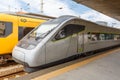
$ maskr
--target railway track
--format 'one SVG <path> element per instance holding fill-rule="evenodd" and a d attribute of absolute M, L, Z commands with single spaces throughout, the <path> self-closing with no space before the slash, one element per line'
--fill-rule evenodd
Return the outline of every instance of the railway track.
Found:
<path fill-rule="evenodd" d="M 23 72 L 25 71 L 21 71 L 16 73 L 10 74 L 6 76 L 1 77 L 0 80 L 7 80 L 16 78 L 21 77 L 28 74 L 29 73 Z"/>
<path fill-rule="evenodd" d="M 14 62 L 10 62 L 10 63 L 2 65 L 0 65 L 0 80 L 7 80 L 11 79 L 22 76 L 27 74 L 27 73 L 23 71 L 23 66 Z"/>

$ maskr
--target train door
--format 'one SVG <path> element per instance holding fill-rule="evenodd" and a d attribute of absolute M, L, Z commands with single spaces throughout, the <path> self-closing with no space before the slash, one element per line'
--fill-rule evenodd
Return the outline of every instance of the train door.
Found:
<path fill-rule="evenodd" d="M 79 53 L 79 49 L 83 49 L 83 47 L 79 45 L 82 45 L 83 43 L 82 44 L 83 40 L 82 36 L 84 35 L 80 34 L 80 32 L 84 30 L 85 27 L 80 25 L 73 24 L 68 27 L 70 28 L 71 27 L 72 32 L 72 36 L 71 37 L 68 51 L 67 56 L 68 57 L 75 55 Z"/>
<path fill-rule="evenodd" d="M 82 33 L 78 34 L 78 44 L 77 51 L 78 53 L 82 53 L 84 50 L 84 34 L 83 33 L 81 34 Z"/>
<path fill-rule="evenodd" d="M 70 37 L 72 34 L 72 29 L 68 28 L 70 26 L 68 25 L 66 26 L 62 29 L 59 31 L 58 32 L 52 40 L 47 43 L 46 44 L 46 63 L 54 62 L 55 61 L 66 58 L 66 57 L 68 50 L 70 42 L 71 37 Z"/>

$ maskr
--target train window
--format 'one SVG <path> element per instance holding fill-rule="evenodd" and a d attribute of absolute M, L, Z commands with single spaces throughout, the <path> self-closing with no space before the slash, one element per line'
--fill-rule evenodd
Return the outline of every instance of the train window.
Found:
<path fill-rule="evenodd" d="M 89 32 L 87 33 L 88 41 L 91 41 L 91 33 Z"/>
<path fill-rule="evenodd" d="M 73 29 L 72 28 L 73 34 L 78 33 L 81 31 L 82 31 L 86 28 L 84 26 L 78 25 L 71 25 Z"/>
<path fill-rule="evenodd" d="M 19 31 L 18 29 L 19 34 L 18 37 L 19 35 L 19 40 L 24 36 L 23 31 L 24 31 L 24 27 L 19 27 Z"/>
<path fill-rule="evenodd" d="M 94 34 L 94 35 L 96 39 L 96 40 L 100 40 L 100 35 L 101 34 L 98 33 Z"/>
<path fill-rule="evenodd" d="M 62 29 L 62 31 L 61 29 L 55 37 L 56 40 L 58 40 L 66 37 L 66 34 L 65 29 Z"/>
<path fill-rule="evenodd" d="M 79 32 L 84 30 L 85 28 L 85 26 L 73 24 L 70 24 L 65 26 L 66 32 L 66 36 L 71 36 L 73 34 L 79 33 Z"/>
<path fill-rule="evenodd" d="M 118 35 L 117 39 L 120 39 L 120 35 Z"/>
<path fill-rule="evenodd" d="M 88 33 L 88 40 L 95 41 L 100 40 L 100 34 L 98 33 Z"/>
<path fill-rule="evenodd" d="M 105 40 L 105 34 L 100 34 L 100 40 Z"/>
<path fill-rule="evenodd" d="M 27 33 L 31 31 L 33 28 L 29 27 L 20 27 L 19 25 L 19 40 L 24 37 Z"/>
<path fill-rule="evenodd" d="M 5 33 L 5 24 L 2 22 L 0 22 L 0 36 L 3 36 Z"/>
<path fill-rule="evenodd" d="M 117 38 L 117 35 L 115 38 L 113 34 L 107 34 L 95 33 L 88 33 L 88 40 L 94 41 L 99 40 L 112 40 Z"/>
<path fill-rule="evenodd" d="M 114 35 L 112 34 L 105 34 L 105 40 L 110 40 L 114 39 Z"/>
<path fill-rule="evenodd" d="M 96 34 L 92 34 L 91 36 L 91 40 L 94 41 L 98 40 L 97 39 L 97 38 Z"/>
<path fill-rule="evenodd" d="M 85 27 L 80 25 L 72 24 L 68 24 L 70 25 L 66 25 L 63 29 L 61 29 L 55 37 L 56 41 L 57 40 L 73 35 L 72 34 L 80 33 L 79 32 L 85 29 Z"/>
<path fill-rule="evenodd" d="M 114 35 L 114 40 L 119 40 L 120 39 L 120 35 Z"/>
<path fill-rule="evenodd" d="M 112 34 L 100 34 L 100 39 L 103 40 L 113 40 L 114 39 L 114 35 Z"/>
<path fill-rule="evenodd" d="M 88 34 L 88 39 L 92 41 L 103 40 L 110 40 L 114 39 L 114 35 L 112 34 L 107 34 L 95 33 L 90 33 L 92 34 Z"/>
<path fill-rule="evenodd" d="M 13 29 L 12 25 L 14 25 L 10 22 L 0 22 L 0 37 L 5 37 L 11 34 L 12 32 L 12 27 Z"/>

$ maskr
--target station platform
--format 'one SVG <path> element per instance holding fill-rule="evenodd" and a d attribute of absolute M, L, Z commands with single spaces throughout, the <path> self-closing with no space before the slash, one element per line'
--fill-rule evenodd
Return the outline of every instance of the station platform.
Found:
<path fill-rule="evenodd" d="M 110 55 L 100 59 L 96 60 L 85 65 L 81 67 L 79 67 L 73 70 L 69 71 L 57 76 L 50 79 L 48 80 L 120 80 L 120 52 L 115 52 L 114 54 L 110 54 Z"/>
<path fill-rule="evenodd" d="M 38 72 L 37 73 L 36 72 L 37 76 L 31 77 L 36 73 L 32 73 L 32 74 L 22 78 L 19 78 L 19 80 L 23 80 L 21 79 L 28 80 L 120 80 L 120 68 L 119 70 L 120 66 L 120 48 L 115 48 L 117 49 L 114 49 L 100 53 L 87 59 L 82 59 L 81 61 L 81 59 L 71 62 L 70 61 L 68 66 L 68 63 L 63 64 L 61 65 L 62 67 L 58 66 L 61 68 L 57 69 L 59 68 L 53 68 L 52 71 L 49 72 L 44 74 L 40 75 L 42 73 Z M 46 69 L 45 73 L 47 71 Z M 38 75 L 39 73 L 39 77 Z M 15 80 L 17 80 L 16 78 Z"/>

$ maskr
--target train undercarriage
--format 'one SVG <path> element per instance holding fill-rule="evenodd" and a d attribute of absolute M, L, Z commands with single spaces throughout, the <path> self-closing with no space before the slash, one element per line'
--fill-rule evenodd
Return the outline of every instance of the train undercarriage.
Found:
<path fill-rule="evenodd" d="M 12 57 L 11 54 L 8 54 L 4 55 L 0 55 L 0 65 L 5 64 L 9 61 L 12 61 Z"/>

